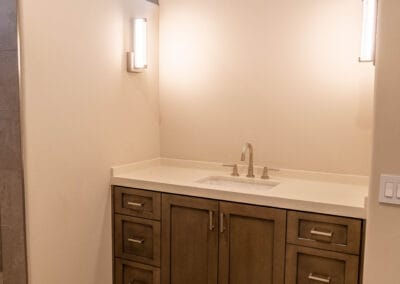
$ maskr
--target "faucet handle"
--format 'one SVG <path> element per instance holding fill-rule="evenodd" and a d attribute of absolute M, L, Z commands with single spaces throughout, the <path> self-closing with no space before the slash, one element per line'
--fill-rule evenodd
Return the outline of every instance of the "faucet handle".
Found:
<path fill-rule="evenodd" d="M 281 171 L 278 169 L 274 168 L 270 168 L 266 166 L 265 166 L 263 170 L 263 175 L 262 173 L 261 179 L 268 179 L 270 178 L 269 173 L 269 171 Z"/>
<path fill-rule="evenodd" d="M 232 167 L 233 169 L 232 174 L 231 172 L 231 176 L 239 176 L 238 167 L 238 165 L 236 164 L 223 164 L 224 167 Z"/>

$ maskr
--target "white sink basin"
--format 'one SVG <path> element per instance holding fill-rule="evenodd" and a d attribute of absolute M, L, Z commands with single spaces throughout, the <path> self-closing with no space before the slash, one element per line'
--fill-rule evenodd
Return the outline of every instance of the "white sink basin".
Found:
<path fill-rule="evenodd" d="M 251 189 L 257 189 L 268 190 L 274 187 L 280 183 L 267 180 L 254 179 L 246 178 L 234 177 L 214 176 L 210 176 L 197 181 L 199 183 L 211 185 L 215 185 L 220 186 L 232 188 Z"/>

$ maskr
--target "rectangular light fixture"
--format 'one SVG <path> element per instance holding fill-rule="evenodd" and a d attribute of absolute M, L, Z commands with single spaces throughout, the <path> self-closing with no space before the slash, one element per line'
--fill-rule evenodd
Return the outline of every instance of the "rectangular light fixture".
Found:
<path fill-rule="evenodd" d="M 133 51 L 128 52 L 128 68 L 128 72 L 135 72 L 133 73 L 141 72 L 147 68 L 147 20 L 144 18 L 136 18 L 138 19 L 133 19 L 132 24 L 132 41 Z"/>
<path fill-rule="evenodd" d="M 377 0 L 363 0 L 363 15 L 362 32 L 361 53 L 359 58 L 360 62 L 374 62 L 375 56 L 376 29 L 377 21 Z"/>

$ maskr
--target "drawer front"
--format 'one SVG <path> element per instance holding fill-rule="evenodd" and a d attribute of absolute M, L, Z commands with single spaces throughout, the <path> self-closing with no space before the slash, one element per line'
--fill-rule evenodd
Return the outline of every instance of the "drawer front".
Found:
<path fill-rule="evenodd" d="M 357 256 L 334 252 L 330 251 L 326 251 L 310 248 L 291 245 L 287 245 L 286 266 L 286 284 L 358 284 L 358 269 L 359 259 Z"/>
<path fill-rule="evenodd" d="M 160 284 L 160 269 L 158 268 L 138 263 L 131 262 L 126 260 L 118 259 L 118 257 L 115 261 L 115 283 L 118 284 Z"/>
<path fill-rule="evenodd" d="M 115 214 L 115 255 L 118 257 L 156 266 L 160 266 L 160 222 L 152 220 L 126 216 Z"/>
<path fill-rule="evenodd" d="M 151 219 L 160 220 L 161 212 L 161 193 L 135 189 L 120 187 L 114 187 L 114 208 L 115 212 L 122 214 L 127 215 L 146 218 Z"/>
<path fill-rule="evenodd" d="M 288 226 L 287 241 L 288 243 L 334 251 L 354 254 L 359 255 L 360 251 L 361 235 L 361 220 L 341 217 L 330 216 L 292 211 L 288 211 Z"/>

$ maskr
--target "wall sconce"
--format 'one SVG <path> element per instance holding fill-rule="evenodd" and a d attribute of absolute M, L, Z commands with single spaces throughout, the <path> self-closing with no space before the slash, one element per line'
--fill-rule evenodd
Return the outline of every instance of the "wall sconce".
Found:
<path fill-rule="evenodd" d="M 147 68 L 147 19 L 143 18 L 136 18 L 138 19 L 133 19 L 132 24 L 132 38 L 133 42 L 132 43 L 133 50 L 127 53 L 127 72 L 137 73 L 142 72 Z"/>
<path fill-rule="evenodd" d="M 376 36 L 377 14 L 377 0 L 363 0 L 363 14 L 362 33 L 361 52 L 359 60 L 361 62 L 374 62 L 375 58 L 375 48 Z"/>

